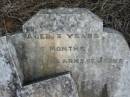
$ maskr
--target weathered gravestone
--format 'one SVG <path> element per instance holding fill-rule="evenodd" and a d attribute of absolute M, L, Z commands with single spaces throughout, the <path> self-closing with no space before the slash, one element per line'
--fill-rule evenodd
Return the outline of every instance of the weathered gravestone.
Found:
<path fill-rule="evenodd" d="M 56 9 L 51 12 L 48 12 L 52 10 L 42 10 L 34 17 L 33 16 L 33 20 L 30 20 L 30 22 L 34 20 L 36 20 L 35 23 L 28 24 L 28 21 L 24 26 L 23 24 L 23 28 L 24 32 L 29 32 L 26 34 L 16 34 L 12 36 L 11 37 L 10 39 L 16 48 L 18 55 L 19 60 L 22 65 L 24 76 L 25 74 L 25 81 L 28 80 L 32 80 L 39 77 L 43 76 L 46 70 L 44 70 L 40 67 L 43 67 L 44 64 L 48 64 L 48 62 L 51 62 L 51 64 L 49 65 L 56 67 L 57 66 L 51 65 L 54 62 L 50 61 L 52 60 L 54 59 L 55 62 L 56 57 L 52 55 L 56 52 L 52 54 L 49 53 L 51 52 L 45 51 L 49 49 L 45 49 L 43 52 L 43 47 L 46 47 L 58 45 L 59 41 L 62 41 L 62 43 L 68 41 L 67 44 L 63 44 L 63 46 L 64 46 L 68 45 L 68 47 L 71 45 L 75 45 L 75 43 L 79 47 L 83 45 L 85 45 L 90 41 L 86 41 L 86 38 L 87 38 L 91 41 L 88 37 L 89 37 L 92 39 L 94 36 L 98 41 L 99 39 L 95 37 L 100 37 L 96 34 L 104 32 L 103 31 L 103 24 L 101 19 L 100 19 L 96 16 L 86 9 L 64 9 L 60 8 L 62 9 Z M 83 37 L 87 37 L 83 39 L 84 40 L 80 39 L 76 40 L 75 38 L 68 40 L 70 35 L 71 38 L 71 34 L 72 34 L 75 33 L 75 35 L 75 36 L 73 34 L 73 37 L 78 37 L 76 34 L 80 34 L 83 36 L 79 36 L 82 38 Z M 55 37 L 56 39 L 47 39 L 50 35 Z M 59 37 L 60 37 L 59 34 L 63 34 L 62 38 L 60 40 Z M 71 58 L 73 56 L 72 53 L 67 52 L 69 53 Z M 39 47 L 39 43 L 37 42 L 40 42 L 42 46 L 42 47 Z M 51 60 L 49 61 L 47 60 L 46 59 L 48 57 Z M 28 33 L 34 34 L 34 36 L 29 34 L 29 36 Z M 76 42 L 79 41 L 81 40 L 81 45 L 80 42 Z M 59 45 L 61 45 L 62 46 L 61 42 Z M 63 54 L 66 54 L 66 50 L 65 53 Z M 53 70 L 49 70 L 52 71 L 53 73 Z M 67 33 L 68 35 L 68 36 L 66 35 Z M 65 56 L 68 57 L 68 56 L 69 55 Z M 46 39 L 41 39 L 44 38 Z M 82 47 L 80 48 L 83 49 Z M 74 54 L 75 56 L 75 51 Z M 49 69 L 48 67 L 48 69 L 47 72 Z M 92 35 L 93 33 L 93 37 Z M 83 44 L 82 42 L 83 40 Z"/>
<path fill-rule="evenodd" d="M 6 38 L 7 37 L 1 37 L 0 40 L 0 97 L 15 97 L 16 95 L 15 96 L 16 92 L 16 89 L 19 87 L 21 87 L 22 81 L 22 73 L 20 71 L 18 60 L 16 54 L 16 52 L 13 45 L 9 42 L 8 41 Z"/>
<path fill-rule="evenodd" d="M 41 81 L 37 83 L 32 84 L 25 86 L 19 90 L 17 92 L 18 97 L 78 97 L 78 96 L 77 92 L 78 93 L 74 82 L 70 75 L 71 74 L 64 74 L 66 75 L 59 76 L 55 78 L 52 78 L 47 80 Z"/>
<path fill-rule="evenodd" d="M 130 78 L 128 75 L 130 72 L 130 53 L 129 48 L 123 36 L 115 31 L 110 29 L 105 29 L 103 32 L 103 25 L 102 21 L 95 15 L 86 9 L 80 9 L 76 8 L 72 9 L 64 8 L 60 8 L 56 9 L 48 10 L 46 9 L 39 12 L 33 17 L 23 25 L 24 34 L 17 34 L 10 37 L 9 40 L 15 45 L 18 55 L 19 60 L 24 73 L 25 81 L 29 81 L 34 80 L 41 77 L 44 77 L 58 73 L 68 71 L 72 72 L 72 76 L 77 85 L 78 91 L 80 97 L 105 97 L 104 95 L 111 97 L 129 97 L 129 93 L 130 89 L 128 86 L 130 85 Z"/>

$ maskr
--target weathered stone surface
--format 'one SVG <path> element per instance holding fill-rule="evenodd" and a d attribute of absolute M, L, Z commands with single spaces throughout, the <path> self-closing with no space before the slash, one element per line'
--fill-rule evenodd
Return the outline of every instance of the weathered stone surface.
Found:
<path fill-rule="evenodd" d="M 23 80 L 19 77 L 22 77 L 20 71 L 18 67 L 19 65 L 16 54 L 16 52 L 12 44 L 7 41 L 6 37 L 1 37 L 0 40 L 0 97 L 15 97 L 15 95 L 16 85 L 20 87 L 21 85 L 21 80 Z"/>
<path fill-rule="evenodd" d="M 29 21 L 23 25 L 23 28 L 24 32 L 38 33 L 40 33 L 44 34 L 49 32 L 63 33 L 91 33 L 101 33 L 103 30 L 103 24 L 101 19 L 100 19 L 88 10 L 86 9 L 79 9 L 77 8 L 73 9 L 63 8 L 59 8 L 61 9 L 47 10 L 42 10 L 35 16 Z M 23 73 L 24 71 L 25 79 L 31 80 L 37 78 L 43 75 L 45 72 L 42 68 L 43 62 L 43 58 L 42 54 L 44 53 L 42 48 L 36 48 L 36 44 L 38 45 L 34 39 L 33 43 L 32 40 L 28 41 L 26 39 L 23 34 L 17 34 L 12 37 L 11 41 L 13 41 L 17 51 L 19 60 L 22 65 L 21 67 L 24 68 Z M 49 41 L 48 39 L 46 44 L 42 43 L 44 47 L 44 45 L 48 45 L 48 42 L 52 44 L 52 45 L 54 44 L 50 42 L 54 42 L 53 40 Z M 52 59 L 53 59 L 54 56 L 48 56 Z M 70 40 L 70 45 L 74 43 Z M 29 46 L 29 44 L 35 46 L 33 47 Z M 40 56 L 33 56 L 35 55 L 39 55 L 40 53 Z M 29 72 L 31 73 L 27 74 L 29 70 Z M 45 54 L 44 54 L 45 56 L 47 55 Z M 32 56 L 31 58 L 29 57 Z M 58 41 L 60 41 L 59 39 Z M 46 63 L 45 61 L 44 63 Z M 52 71 L 51 69 L 50 71 Z M 64 39 L 63 40 L 64 42 Z M 33 50 L 35 51 L 32 51 Z M 38 69 L 35 69 L 36 68 Z M 39 70 L 40 69 L 42 70 Z"/>
<path fill-rule="evenodd" d="M 78 93 L 74 82 L 70 75 L 71 74 L 65 74 L 67 75 L 58 76 L 60 77 L 52 78 L 47 80 L 41 81 L 40 82 L 25 86 L 19 90 L 17 92 L 18 97 L 78 97 Z"/>
<path fill-rule="evenodd" d="M 105 42 L 104 40 L 104 44 L 107 46 L 108 44 L 112 46 L 109 46 L 109 48 L 104 49 L 105 52 L 110 55 L 109 53 L 113 53 L 113 57 L 120 57 L 125 60 L 124 61 L 121 65 L 117 64 L 117 65 L 112 64 L 113 68 L 114 68 L 116 69 L 112 69 L 116 72 L 119 72 L 118 76 L 117 73 L 114 73 L 114 71 L 108 72 L 112 73 L 112 76 L 115 80 L 115 85 L 114 83 L 111 87 L 109 83 L 108 83 L 109 87 L 110 97 L 129 97 L 130 93 L 129 94 L 130 88 L 130 75 L 129 77 L 130 71 L 130 51 L 128 45 L 123 36 L 120 32 L 114 30 L 109 28 L 104 28 L 104 31 L 108 33 L 108 35 L 106 39 L 107 41 Z M 111 81 L 107 81 L 109 82 Z M 109 41 L 111 42 L 108 42 Z"/>
<path fill-rule="evenodd" d="M 79 32 L 80 34 L 82 30 L 82 33 L 89 32 L 102 32 L 103 30 L 103 24 L 102 20 L 95 15 L 87 9 L 73 8 L 74 9 L 68 8 L 58 8 L 56 9 L 52 9 L 54 10 L 48 9 L 49 10 L 44 9 L 39 11 L 35 16 L 24 24 L 23 27 L 24 32 L 31 32 L 38 33 L 43 31 L 46 32 L 55 32 L 64 33 L 68 32 L 76 33 Z"/>
<path fill-rule="evenodd" d="M 84 9 L 66 9 L 61 8 L 63 9 L 43 10 L 41 11 L 35 16 L 31 19 L 23 26 L 24 34 L 18 34 L 10 37 L 11 42 L 15 45 L 21 65 L 24 71 L 25 81 L 32 80 L 49 75 L 58 73 L 68 71 L 72 72 L 72 76 L 78 87 L 78 92 L 80 97 L 103 97 L 103 95 L 107 95 L 111 97 L 129 97 L 129 87 L 128 87 L 130 83 L 128 75 L 130 71 L 129 66 L 130 68 L 130 53 L 129 48 L 123 36 L 116 31 L 109 29 L 101 29 L 103 28 L 101 20 L 94 15 L 90 12 Z"/>

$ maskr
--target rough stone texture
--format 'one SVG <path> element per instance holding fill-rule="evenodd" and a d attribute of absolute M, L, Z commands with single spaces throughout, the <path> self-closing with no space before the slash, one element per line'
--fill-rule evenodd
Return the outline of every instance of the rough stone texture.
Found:
<path fill-rule="evenodd" d="M 41 81 L 40 82 L 25 86 L 19 90 L 17 92 L 18 97 L 78 97 L 78 95 L 76 87 L 74 82 L 70 75 L 71 74 L 65 74 L 67 75 L 58 76 L 60 77 L 52 78 L 47 80 Z"/>
<path fill-rule="evenodd" d="M 15 97 L 15 94 L 16 86 L 20 87 L 21 85 L 21 80 L 23 80 L 19 78 L 23 76 L 20 75 L 20 69 L 19 71 L 18 64 L 19 66 L 16 54 L 16 52 L 13 45 L 7 41 L 6 37 L 1 37 L 0 40 L 0 97 Z"/>
<path fill-rule="evenodd" d="M 107 40 L 106 43 L 104 40 L 104 44 L 111 45 L 109 48 L 103 50 L 106 52 L 108 52 L 107 54 L 111 51 L 112 54 L 113 52 L 113 57 L 122 57 L 124 59 L 124 63 L 119 66 L 119 64 L 118 64 L 114 66 L 113 64 L 113 67 L 118 69 L 119 75 L 111 76 L 112 77 L 116 77 L 113 79 L 117 78 L 117 80 L 115 82 L 117 86 L 116 85 L 115 89 L 112 90 L 114 91 L 110 90 L 109 90 L 111 94 L 110 93 L 110 97 L 129 97 L 130 93 L 129 94 L 130 88 L 130 75 L 129 77 L 130 71 L 130 51 L 128 45 L 123 36 L 122 34 L 121 36 L 121 33 L 112 29 L 108 28 L 104 28 L 104 31 L 108 33 L 108 35 L 106 39 Z M 111 87 L 115 87 L 113 86 L 115 85 L 111 86 Z M 110 41 L 112 42 L 107 42 Z M 113 74 L 113 71 L 112 72 Z"/>
<path fill-rule="evenodd" d="M 46 32 L 55 32 L 64 33 L 68 32 L 76 33 L 79 32 L 80 34 L 82 29 L 82 33 L 89 32 L 99 32 L 103 31 L 103 24 L 102 20 L 98 18 L 98 17 L 88 10 L 87 9 L 73 8 L 75 9 L 63 8 L 59 8 L 52 10 L 48 10 L 44 9 L 39 11 L 35 16 L 24 24 L 23 27 L 24 32 L 31 32 L 38 33 L 43 31 Z"/>
<path fill-rule="evenodd" d="M 100 19 L 88 10 L 86 9 L 79 9 L 77 8 L 73 9 L 63 8 L 59 8 L 61 9 L 47 10 L 42 10 L 37 13 L 32 19 L 26 22 L 23 26 L 23 30 L 24 32 L 39 33 L 46 33 L 50 32 L 63 33 L 101 33 L 103 30 L 103 24 L 101 19 Z M 42 49 L 41 48 L 41 52 L 38 47 L 37 49 L 36 46 L 32 47 L 27 44 L 33 45 L 36 43 L 35 39 L 32 43 L 32 40 L 27 42 L 23 34 L 16 34 L 15 36 L 14 34 L 11 40 L 14 44 L 16 48 L 18 55 L 19 60 L 22 65 L 21 67 L 24 68 L 23 73 L 24 71 L 25 79 L 31 80 L 41 76 L 43 70 L 39 70 L 43 64 L 42 59 L 43 61 L 42 55 L 39 56 L 32 57 L 31 60 L 29 56 L 33 56 L 38 54 L 39 55 L 39 53 L 43 54 L 44 53 Z M 30 71 L 30 72 L 27 76 L 28 71 Z M 53 40 L 49 42 L 49 43 L 54 41 Z M 45 46 L 44 45 L 42 42 L 43 46 Z M 48 44 L 44 44 L 46 45 L 48 45 Z M 39 69 L 34 69 L 37 68 Z M 33 50 L 35 51 L 32 51 Z"/>
<path fill-rule="evenodd" d="M 23 27 L 24 34 L 18 34 L 10 37 L 9 40 L 15 45 L 21 65 L 23 69 L 24 73 L 25 81 L 32 80 L 49 75 L 58 73 L 68 71 L 72 72 L 72 76 L 78 87 L 78 92 L 80 97 L 104 97 L 104 95 L 112 97 L 129 97 L 130 88 L 128 87 L 130 83 L 130 78 L 127 76 L 130 72 L 130 53 L 129 48 L 123 36 L 118 32 L 114 30 L 104 28 L 104 32 L 103 30 L 102 21 L 90 12 L 83 9 L 67 9 L 59 8 L 61 9 L 46 10 L 42 10 L 26 23 Z M 49 49 L 50 46 L 61 47 L 65 46 L 68 47 L 72 46 L 75 47 L 85 47 L 85 51 L 80 50 L 78 51 L 60 51 L 50 52 Z M 58 34 L 62 34 L 63 38 L 45 39 L 39 39 L 39 34 L 45 34 L 47 33 L 51 34 L 55 36 Z M 81 35 L 84 34 L 90 36 L 86 38 L 69 38 L 65 34 L 73 34 L 77 36 L 77 34 Z M 31 34 L 32 36 L 25 37 L 25 35 L 29 35 Z M 55 60 L 60 60 L 60 62 L 55 62 Z"/>

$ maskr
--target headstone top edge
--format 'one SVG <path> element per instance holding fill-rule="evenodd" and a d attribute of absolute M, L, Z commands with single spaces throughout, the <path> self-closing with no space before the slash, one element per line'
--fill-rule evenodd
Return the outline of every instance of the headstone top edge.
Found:
<path fill-rule="evenodd" d="M 114 33 L 121 34 L 122 36 L 121 32 L 118 31 L 112 28 L 106 27 L 104 27 L 103 30 L 108 33 Z"/>
<path fill-rule="evenodd" d="M 103 23 L 103 20 L 98 16 L 90 11 L 89 9 L 85 8 L 70 8 L 58 7 L 60 8 L 50 9 L 42 9 L 40 10 L 29 19 L 22 25 L 23 30 L 27 25 L 30 25 L 28 24 L 32 25 L 30 23 L 34 23 L 32 22 L 36 21 L 36 17 L 39 16 L 41 17 L 47 14 L 50 15 L 58 15 L 56 16 L 64 14 L 69 15 L 82 15 L 80 16 L 85 15 L 86 15 L 86 19 L 87 17 L 87 16 L 92 18 L 97 21 Z"/>
<path fill-rule="evenodd" d="M 40 15 L 49 14 L 76 14 L 74 15 L 78 14 L 76 15 L 81 14 L 79 15 L 84 14 L 90 14 L 88 15 L 92 14 L 90 15 L 97 20 L 101 21 L 102 23 L 103 21 L 100 17 L 89 10 L 90 9 L 84 8 L 72 8 L 58 7 L 60 8 L 50 9 L 42 9 L 38 11 L 36 15 Z M 34 14 L 34 16 L 35 16 L 35 15 Z"/>
<path fill-rule="evenodd" d="M 39 10 L 37 14 L 58 14 L 67 13 L 65 14 L 69 13 L 68 14 L 74 13 L 72 14 L 78 14 L 85 13 L 89 11 L 87 8 L 71 8 L 59 7 L 60 8 L 50 9 L 43 9 Z"/>
<path fill-rule="evenodd" d="M 126 41 L 126 40 L 123 34 L 120 32 L 112 28 L 106 27 L 103 28 L 104 33 L 110 34 L 117 35 L 121 37 Z"/>
<path fill-rule="evenodd" d="M 123 44 L 124 42 L 127 46 L 129 50 L 130 53 L 130 49 L 127 41 L 122 33 L 112 28 L 106 27 L 103 28 L 104 34 L 106 33 L 107 35 L 111 35 L 110 34 L 117 39 L 120 38 L 120 42 L 121 40 Z M 106 35 L 106 37 L 107 37 L 107 36 Z"/>

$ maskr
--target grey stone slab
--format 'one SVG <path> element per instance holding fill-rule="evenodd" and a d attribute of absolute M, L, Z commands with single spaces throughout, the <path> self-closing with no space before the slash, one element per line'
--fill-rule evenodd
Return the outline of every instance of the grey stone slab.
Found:
<path fill-rule="evenodd" d="M 108 28 L 104 28 L 104 32 L 107 32 L 108 34 L 107 41 L 105 41 L 104 42 L 104 47 L 106 43 L 106 42 L 108 43 L 106 44 L 112 45 L 108 48 L 103 50 L 107 53 L 111 51 L 112 54 L 113 52 L 113 57 L 123 57 L 121 58 L 125 60 L 124 61 L 120 66 L 119 64 L 115 65 L 114 64 L 112 65 L 115 71 L 110 71 L 114 74 L 110 77 L 113 78 L 114 78 L 115 84 L 114 84 L 110 86 L 110 83 L 109 86 L 110 97 L 129 97 L 130 93 L 129 94 L 130 88 L 130 75 L 129 77 L 130 71 L 130 50 L 128 45 L 125 39 L 121 33 L 113 29 Z M 119 72 L 119 74 L 117 75 L 118 74 L 113 72 Z M 109 41 L 110 41 L 112 42 L 107 42 Z M 110 82 L 109 80 L 108 82 Z"/>
<path fill-rule="evenodd" d="M 74 8 L 75 9 L 67 8 L 57 8 L 59 9 L 47 10 L 45 9 L 40 11 L 33 17 L 23 25 L 23 31 L 28 33 L 30 32 L 35 34 L 35 33 L 39 34 L 37 33 L 45 34 L 49 32 L 50 33 L 81 33 L 81 32 L 90 36 L 91 38 L 91 33 L 95 34 L 100 33 L 102 33 L 103 29 L 103 24 L 102 20 L 95 15 L 93 13 L 86 9 L 82 9 Z M 27 78 L 29 80 L 30 80 L 34 79 L 43 75 L 43 69 L 41 68 L 43 64 L 43 57 L 44 56 L 40 55 L 44 53 L 41 48 L 36 48 L 36 46 L 35 43 L 39 41 L 36 41 L 32 42 L 32 40 L 27 41 L 24 34 L 14 34 L 11 40 L 15 46 L 18 54 L 19 61 L 23 70 L 25 77 L 25 82 Z M 54 42 L 53 40 L 49 42 L 47 39 L 47 41 L 45 40 L 47 43 Z M 34 45 L 35 45 L 35 47 L 32 47 L 27 44 Z M 70 41 L 73 45 L 73 41 L 70 40 Z M 37 54 L 41 56 L 34 56 L 33 55 L 38 55 Z M 35 51 L 31 51 L 32 48 Z M 33 56 L 33 57 L 31 58 L 28 57 L 32 56 Z M 39 68 L 37 69 L 33 70 L 35 69 L 33 68 Z M 64 41 L 64 40 L 65 39 L 61 40 Z M 42 43 L 43 45 L 45 44 L 43 43 Z M 46 62 L 46 61 L 44 62 L 45 64 Z M 39 45 L 38 43 L 37 45 Z M 46 43 L 45 45 L 47 45 Z M 44 55 L 46 55 L 45 53 Z M 36 65 L 37 63 L 37 67 Z M 34 60 L 35 59 L 37 60 Z M 42 70 L 39 70 L 40 69 Z M 29 71 L 31 72 L 28 72 Z M 29 73 L 31 74 L 28 74 Z"/>
<path fill-rule="evenodd" d="M 123 36 L 117 31 L 105 28 L 103 32 L 102 23 L 99 18 L 92 14 L 88 11 L 84 9 L 66 9 L 60 8 L 62 9 L 58 9 L 48 10 L 46 9 L 41 11 L 29 20 L 23 27 L 24 34 L 17 34 L 10 37 L 9 40 L 13 43 L 16 48 L 21 65 L 24 72 L 25 81 L 28 81 L 32 80 L 49 75 L 63 72 L 70 71 L 75 82 L 78 88 L 78 92 L 80 97 L 100 97 L 104 95 L 107 95 L 111 97 L 129 97 L 129 84 L 130 84 L 128 75 L 130 70 L 129 71 L 130 61 L 130 51 L 128 46 Z M 79 13 L 81 14 L 74 14 Z M 90 21 L 93 20 L 93 22 Z"/>
<path fill-rule="evenodd" d="M 19 90 L 17 92 L 18 97 L 78 97 L 78 94 L 77 89 L 75 85 L 75 83 L 70 75 L 71 74 L 64 74 L 66 75 L 57 76 L 59 77 L 49 79 L 47 80 L 41 81 L 37 83 L 32 84 L 25 86 Z"/>
<path fill-rule="evenodd" d="M 13 45 L 9 42 L 7 41 L 6 37 L 1 37 L 0 40 L 0 97 L 15 97 L 16 92 L 15 91 L 17 87 L 21 87 L 22 81 L 22 73 L 20 71 L 19 65 L 15 49 Z"/>
<path fill-rule="evenodd" d="M 90 32 L 102 32 L 103 30 L 103 23 L 101 19 L 97 16 L 91 12 L 87 9 L 81 8 L 72 8 L 74 9 L 68 8 L 58 8 L 56 9 L 52 9 L 54 10 L 48 9 L 47 10 L 45 9 L 41 10 L 34 16 L 28 21 L 23 25 L 23 31 L 26 32 L 34 32 L 38 33 L 43 31 L 46 32 L 57 32 L 61 33 L 72 32 L 83 32 L 81 33 Z"/>

